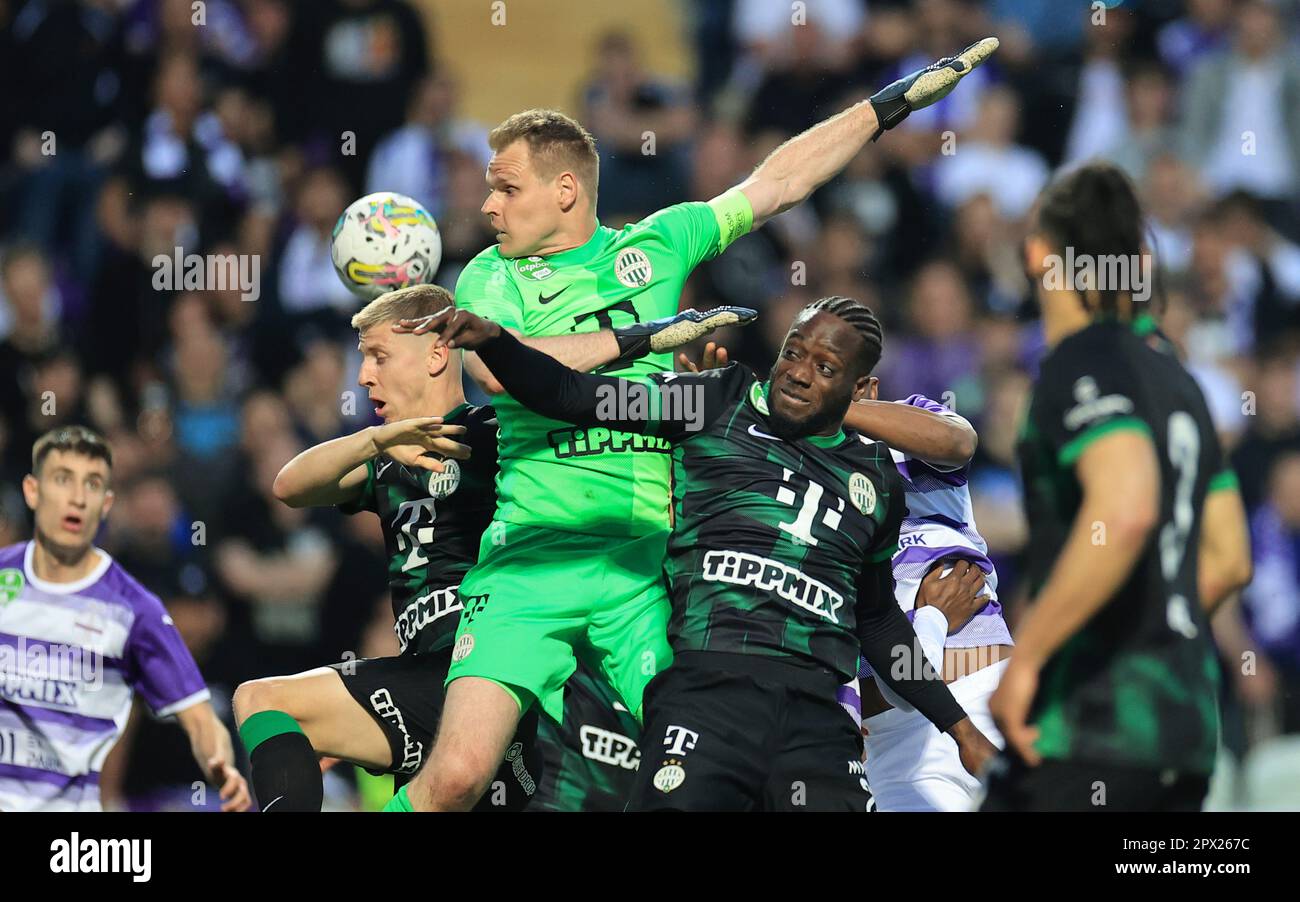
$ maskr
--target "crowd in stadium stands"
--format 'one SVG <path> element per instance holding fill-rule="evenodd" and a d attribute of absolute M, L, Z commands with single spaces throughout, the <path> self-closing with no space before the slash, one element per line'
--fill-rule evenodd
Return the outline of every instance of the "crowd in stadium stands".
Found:
<path fill-rule="evenodd" d="M 238 681 L 396 649 L 384 596 L 384 550 L 375 518 L 285 507 L 270 491 L 277 469 L 303 447 L 371 423 L 363 391 L 355 393 L 356 352 L 347 319 L 357 306 L 329 263 L 329 233 L 342 207 L 365 191 L 398 190 L 425 203 L 440 223 L 445 252 L 438 281 L 452 288 L 462 265 L 493 240 L 479 211 L 490 122 L 475 122 L 458 103 L 458 78 L 427 50 L 450 38 L 427 11 L 392 0 L 208 0 L 206 27 L 194 28 L 188 0 L 0 0 L 0 463 L 0 546 L 26 538 L 30 521 L 18 490 L 35 436 L 60 423 L 85 422 L 105 432 L 114 450 L 117 504 L 100 544 L 164 600 L 204 671 L 220 711 Z M 951 97 L 910 117 L 811 199 L 698 269 L 682 305 L 747 304 L 763 311 L 758 325 L 723 337 L 736 359 L 766 370 L 794 310 L 822 295 L 845 294 L 867 302 L 886 324 L 881 397 L 922 393 L 950 404 L 980 429 L 971 493 L 1012 610 L 1025 593 L 1016 566 L 1026 533 L 1014 454 L 1019 413 L 1043 345 L 1018 243 L 1035 194 L 1062 164 L 1109 157 L 1135 179 L 1147 209 L 1159 280 L 1151 303 L 1202 386 L 1240 479 L 1252 523 L 1256 578 L 1239 607 L 1215 622 L 1226 673 L 1224 744 L 1233 751 L 1300 726 L 1300 19 L 1295 0 L 1129 0 L 1099 15 L 1086 0 L 808 0 L 806 23 L 792 28 L 790 5 L 770 0 L 679 0 L 697 80 L 682 85 L 646 69 L 634 30 L 606 35 L 590 48 L 591 76 L 567 109 L 593 130 L 601 150 L 600 218 L 614 227 L 674 202 L 709 199 L 737 182 L 778 143 L 908 71 L 992 33 L 1002 49 Z M 166 751 L 184 736 L 139 715 L 103 793 L 142 807 L 172 804 L 161 790 L 190 784 L 188 756 Z M 156 290 L 154 255 L 254 254 L 260 263 L 258 300 L 243 301 L 239 290 Z M 355 154 L 340 154 L 341 133 L 355 133 Z"/>

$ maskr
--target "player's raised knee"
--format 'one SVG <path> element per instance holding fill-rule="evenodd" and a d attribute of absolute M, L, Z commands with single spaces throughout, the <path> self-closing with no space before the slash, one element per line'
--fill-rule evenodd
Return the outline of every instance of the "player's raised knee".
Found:
<path fill-rule="evenodd" d="M 285 691 L 281 680 L 274 678 L 263 678 L 240 683 L 233 694 L 232 702 L 237 721 L 242 724 L 247 718 L 259 712 L 277 710 L 292 714 L 287 708 L 291 705 L 289 694 Z"/>

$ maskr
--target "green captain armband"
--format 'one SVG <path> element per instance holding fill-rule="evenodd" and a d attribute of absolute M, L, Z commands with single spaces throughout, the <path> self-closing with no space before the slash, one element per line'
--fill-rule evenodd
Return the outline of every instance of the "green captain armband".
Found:
<path fill-rule="evenodd" d="M 723 252 L 732 243 L 752 230 L 754 219 L 753 209 L 748 199 L 739 188 L 732 188 L 709 201 L 708 205 L 714 213 L 719 229 L 718 253 Z"/>

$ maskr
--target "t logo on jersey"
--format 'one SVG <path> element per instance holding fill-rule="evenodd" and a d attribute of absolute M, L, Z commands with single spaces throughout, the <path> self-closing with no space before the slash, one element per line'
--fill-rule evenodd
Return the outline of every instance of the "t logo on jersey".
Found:
<path fill-rule="evenodd" d="M 629 288 L 644 288 L 651 280 L 653 273 L 652 265 L 645 253 L 636 248 L 627 248 L 618 254 L 615 260 L 615 274 L 620 283 Z"/>
<path fill-rule="evenodd" d="M 699 733 L 678 725 L 669 725 L 666 730 L 664 744 L 667 748 L 667 755 L 683 755 L 688 751 L 696 747 L 699 737 Z"/>
<path fill-rule="evenodd" d="M 483 595 L 461 596 L 460 598 L 463 608 L 462 618 L 467 626 L 472 625 L 474 620 L 485 608 L 490 594 L 481 594 Z"/>

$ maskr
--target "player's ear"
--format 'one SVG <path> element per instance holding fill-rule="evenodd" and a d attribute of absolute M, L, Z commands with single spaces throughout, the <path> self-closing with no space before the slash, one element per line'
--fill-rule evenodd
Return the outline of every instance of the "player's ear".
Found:
<path fill-rule="evenodd" d="M 115 499 L 115 493 L 110 489 L 105 492 L 103 507 L 100 518 L 101 522 L 107 519 L 108 514 L 112 507 Z"/>
<path fill-rule="evenodd" d="M 430 342 L 430 347 L 426 362 L 427 374 L 432 378 L 436 378 L 444 372 L 449 364 L 451 351 L 443 344 L 432 348 L 433 342 Z"/>
<path fill-rule="evenodd" d="M 561 208 L 565 213 L 572 209 L 577 202 L 579 193 L 577 180 L 572 172 L 562 172 L 556 180 L 557 197 Z"/>
<path fill-rule="evenodd" d="M 26 474 L 22 481 L 22 487 L 24 498 L 29 508 L 34 511 L 36 510 L 39 495 L 38 488 L 38 481 L 36 476 L 32 474 Z"/>
<path fill-rule="evenodd" d="M 859 377 L 855 382 L 852 401 L 856 402 L 867 398 L 874 399 L 874 384 L 877 380 L 873 377 L 869 375 Z"/>
<path fill-rule="evenodd" d="M 869 387 L 866 396 L 866 398 L 873 401 L 878 400 L 879 378 L 874 376 L 868 377 Z"/>
<path fill-rule="evenodd" d="M 1037 281 L 1047 270 L 1047 258 L 1055 253 L 1054 249 L 1044 236 L 1038 233 L 1030 233 L 1026 238 L 1024 244 L 1024 260 L 1026 271 L 1032 280 Z"/>

